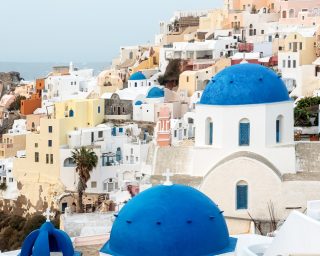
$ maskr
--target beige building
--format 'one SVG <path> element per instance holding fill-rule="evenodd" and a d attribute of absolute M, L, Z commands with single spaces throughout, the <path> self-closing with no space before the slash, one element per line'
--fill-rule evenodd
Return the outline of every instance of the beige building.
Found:
<path fill-rule="evenodd" d="M 179 91 L 187 91 L 187 95 L 190 97 L 197 91 L 205 90 L 204 89 L 205 87 L 213 76 L 220 71 L 226 67 L 230 66 L 231 64 L 231 59 L 227 58 L 223 58 L 219 60 L 214 64 L 214 65 L 208 68 L 196 71 L 186 71 L 181 74 L 179 78 Z"/>
<path fill-rule="evenodd" d="M 60 148 L 67 144 L 67 134 L 71 131 L 86 127 L 93 127 L 103 122 L 104 116 L 104 101 L 101 99 L 94 99 L 90 100 L 72 100 L 55 104 L 55 109 L 53 118 L 49 118 L 45 117 L 40 119 L 40 130 L 26 135 L 26 154 L 25 158 L 18 158 L 14 159 L 13 167 L 15 179 L 22 184 L 21 194 L 27 196 L 30 201 L 31 206 L 36 209 L 39 202 L 46 201 L 53 204 L 55 196 L 64 191 L 60 178 Z"/>
<path fill-rule="evenodd" d="M 105 93 L 113 93 L 117 91 L 118 90 L 123 89 L 123 83 L 120 72 L 114 69 L 109 69 L 111 70 L 105 70 L 101 72 L 98 76 L 98 82 L 100 96 L 101 95 Z"/>
<path fill-rule="evenodd" d="M 2 136 L 2 140 L 0 144 L 0 158 L 7 158 L 16 156 L 17 151 L 24 150 L 26 146 L 26 134 L 22 134 L 8 133 L 9 134 L 5 134 Z"/>

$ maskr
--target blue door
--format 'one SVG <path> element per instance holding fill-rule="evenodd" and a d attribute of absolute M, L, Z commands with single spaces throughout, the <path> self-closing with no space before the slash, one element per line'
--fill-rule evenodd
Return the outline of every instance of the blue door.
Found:
<path fill-rule="evenodd" d="M 237 195 L 236 200 L 237 200 L 236 205 L 237 209 L 248 209 L 248 186 L 246 185 L 237 185 L 237 192 L 236 190 Z"/>
<path fill-rule="evenodd" d="M 242 146 L 249 146 L 250 144 L 250 123 L 240 123 L 239 134 L 239 145 Z"/>

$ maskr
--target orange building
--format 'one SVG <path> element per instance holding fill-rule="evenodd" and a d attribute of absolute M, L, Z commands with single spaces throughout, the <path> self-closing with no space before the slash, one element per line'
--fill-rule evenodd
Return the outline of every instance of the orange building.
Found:
<path fill-rule="evenodd" d="M 41 97 L 43 88 L 44 90 L 45 83 L 45 79 L 37 79 L 36 82 L 36 91 L 35 93 L 31 95 L 31 98 L 24 100 L 21 101 L 20 112 L 23 115 L 28 115 L 33 114 L 33 113 L 36 109 L 41 107 L 41 102 L 42 104 Z"/>

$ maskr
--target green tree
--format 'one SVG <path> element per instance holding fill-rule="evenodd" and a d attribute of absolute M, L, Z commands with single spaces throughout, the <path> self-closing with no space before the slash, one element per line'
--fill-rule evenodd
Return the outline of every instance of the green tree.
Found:
<path fill-rule="evenodd" d="M 86 189 L 87 187 L 87 183 L 90 178 L 90 173 L 96 166 L 98 161 L 98 157 L 92 149 L 82 147 L 79 149 L 75 149 L 72 153 L 72 158 L 75 163 L 76 163 L 76 171 L 78 174 L 79 178 L 78 187 L 77 185 L 78 195 L 78 208 L 80 213 L 83 213 L 83 203 L 82 199 L 83 193 Z"/>
<path fill-rule="evenodd" d="M 20 110 L 21 102 L 21 101 L 27 99 L 25 98 L 27 97 L 21 96 L 20 95 L 16 97 L 15 101 L 11 103 L 8 109 L 9 111 Z"/>

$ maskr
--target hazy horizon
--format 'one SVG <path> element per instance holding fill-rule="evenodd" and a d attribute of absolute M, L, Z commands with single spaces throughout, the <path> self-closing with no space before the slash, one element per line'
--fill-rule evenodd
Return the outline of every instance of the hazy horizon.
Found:
<path fill-rule="evenodd" d="M 168 0 L 157 1 L 147 0 L 109 2 L 100 0 L 30 0 L 26 1 L 16 0 L 4 0 L 1 4 L 0 29 L 2 36 L 0 43 L 0 62 L 15 63 L 48 63 L 56 62 L 60 63 L 77 62 L 109 62 L 118 55 L 121 46 L 142 44 L 154 42 L 154 35 L 159 32 L 159 22 L 168 20 L 173 15 L 174 11 L 183 10 L 195 10 L 212 9 L 222 5 L 222 0 L 197 0 L 176 0 L 172 2 Z"/>

